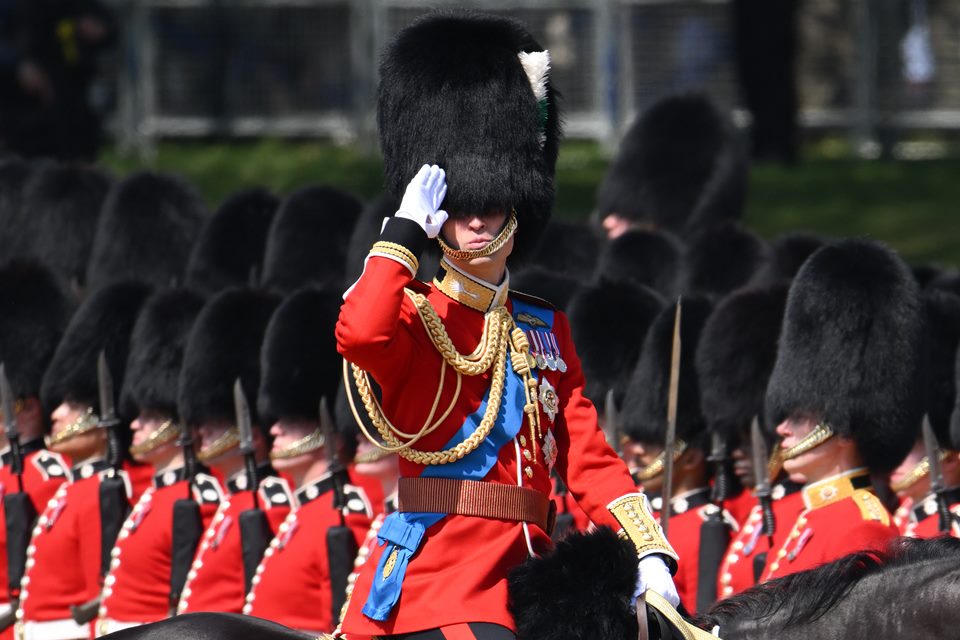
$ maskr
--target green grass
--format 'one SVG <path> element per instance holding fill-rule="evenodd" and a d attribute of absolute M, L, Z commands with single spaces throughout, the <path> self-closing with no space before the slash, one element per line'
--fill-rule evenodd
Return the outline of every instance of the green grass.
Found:
<path fill-rule="evenodd" d="M 753 169 L 745 223 L 767 238 L 790 230 L 805 230 L 830 236 L 868 236 L 888 242 L 912 262 L 935 262 L 946 265 L 960 265 L 960 228 L 955 210 L 960 202 L 960 159 L 909 161 L 869 161 L 825 151 L 823 146 L 809 149 L 803 162 L 793 167 L 761 164 Z M 236 188 L 262 184 L 284 195 L 305 184 L 326 183 L 345 188 L 367 199 L 378 193 L 382 185 L 381 162 L 374 153 L 327 143 L 266 140 L 254 142 L 163 142 L 149 159 L 125 157 L 108 150 L 102 161 L 121 175 L 144 167 L 179 173 L 196 185 L 212 208 Z M 558 164 L 557 216 L 569 219 L 585 219 L 592 209 L 596 190 L 608 161 L 593 143 L 569 142 L 563 147 Z"/>

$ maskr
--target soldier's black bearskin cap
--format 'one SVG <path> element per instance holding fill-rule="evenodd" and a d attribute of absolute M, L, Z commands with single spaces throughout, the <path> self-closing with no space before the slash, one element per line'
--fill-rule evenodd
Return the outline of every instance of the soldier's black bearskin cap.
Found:
<path fill-rule="evenodd" d="M 32 163 L 16 157 L 0 158 L 0 246 L 4 247 L 4 259 L 12 257 L 8 248 L 16 246 L 23 236 L 21 229 L 25 216 L 21 215 L 25 186 L 37 168 L 38 162 Z"/>
<path fill-rule="evenodd" d="M 25 187 L 23 200 L 25 213 L 15 245 L 26 255 L 43 261 L 61 281 L 63 285 L 82 288 L 85 283 L 87 267 L 101 209 L 111 185 L 111 178 L 101 170 L 91 167 L 68 164 L 44 163 L 34 173 Z"/>
<path fill-rule="evenodd" d="M 776 425 L 799 410 L 817 415 L 840 434 L 853 437 L 864 462 L 873 472 L 887 472 L 898 466 L 915 441 L 923 410 L 922 372 L 924 311 L 918 287 L 907 266 L 887 247 L 869 240 L 845 240 L 822 247 L 806 261 L 790 287 L 776 363 L 767 390 L 766 407 L 769 424 Z"/>
<path fill-rule="evenodd" d="M 511 572 L 508 579 L 508 607 L 517 625 L 517 637 L 526 640 L 631 640 L 638 637 L 637 619 L 633 609 L 637 573 L 636 548 L 627 540 L 622 540 L 609 527 L 600 527 L 590 534 L 574 533 L 561 540 L 552 551 L 526 561 Z"/>
<path fill-rule="evenodd" d="M 342 301 L 339 291 L 308 288 L 296 292 L 287 298 L 275 311 L 267 327 L 261 351 L 261 375 L 258 403 L 260 414 L 266 422 L 272 423 L 281 418 L 317 420 L 320 398 L 325 397 L 332 412 L 337 390 L 342 383 L 342 359 L 337 351 L 334 330 Z"/>
<path fill-rule="evenodd" d="M 924 376 L 926 399 L 925 406 L 932 427 L 941 447 L 945 449 L 955 448 L 960 442 L 954 445 L 951 440 L 951 415 L 953 411 L 956 395 L 956 357 L 960 343 L 960 296 L 940 290 L 930 290 L 923 293 L 923 298 L 926 310 L 926 328 L 925 332 L 926 356 L 926 372 Z"/>
<path fill-rule="evenodd" d="M 541 266 L 550 271 L 570 274 L 579 279 L 588 278 L 595 268 L 600 250 L 600 240 L 589 226 L 583 223 L 554 220 L 548 223 L 542 233 L 537 246 L 529 261 L 531 265 Z"/>
<path fill-rule="evenodd" d="M 539 102 L 517 54 L 544 51 L 521 22 L 503 17 L 471 12 L 443 12 L 430 14 L 401 31 L 386 49 L 381 61 L 377 117 L 388 192 L 400 199 L 410 181 L 423 164 L 436 164 L 445 169 L 448 191 L 442 206 L 451 216 L 480 213 L 497 209 L 517 211 L 519 223 L 513 253 L 514 261 L 534 248 L 538 234 L 550 216 L 554 195 L 554 172 L 560 134 L 557 98 L 547 73 L 544 104 Z"/>
<path fill-rule="evenodd" d="M 746 194 L 748 167 L 745 151 L 732 123 L 708 98 L 700 94 L 684 94 L 667 97 L 653 104 L 635 121 L 622 140 L 620 152 L 608 171 L 598 193 L 598 207 L 601 217 L 613 213 L 630 220 L 651 223 L 675 232 L 684 237 L 719 221 L 741 218 Z"/>
<path fill-rule="evenodd" d="M 601 252 L 594 274 L 594 280 L 627 280 L 650 287 L 666 297 L 674 297 L 677 292 L 679 284 L 679 275 L 683 254 L 683 246 L 677 238 L 668 232 L 647 230 L 630 230 L 608 242 Z"/>
<path fill-rule="evenodd" d="M 205 295 L 212 295 L 227 288 L 244 286 L 251 283 L 252 277 L 259 278 L 263 271 L 263 263 L 267 233 L 281 200 L 264 188 L 251 188 L 239 191 L 227 198 L 206 222 L 193 248 L 188 262 L 186 282 L 189 287 Z"/>
<path fill-rule="evenodd" d="M 663 444 L 665 440 L 669 384 L 675 312 L 675 305 L 667 305 L 654 320 L 642 344 L 640 357 L 630 379 L 622 409 L 623 429 L 625 434 L 635 442 Z M 705 433 L 705 420 L 701 413 L 699 387 L 695 365 L 695 355 L 702 329 L 711 311 L 711 305 L 705 297 L 692 296 L 682 299 L 681 326 L 680 330 L 681 350 L 677 413 L 677 437 L 686 440 L 689 445 L 698 445 L 697 438 Z"/>
<path fill-rule="evenodd" d="M 12 390 L 18 398 L 39 397 L 43 375 L 54 354 L 69 321 L 73 310 L 71 302 L 53 274 L 37 262 L 17 260 L 9 263 L 0 269 L 0 359 L 4 364 Z"/>
<path fill-rule="evenodd" d="M 354 196 L 342 190 L 326 186 L 310 186 L 295 192 L 283 202 L 270 227 L 264 258 L 263 285 L 285 294 L 310 284 L 326 287 L 340 287 L 345 277 L 345 266 L 350 238 L 364 204 Z"/>
<path fill-rule="evenodd" d="M 262 424 L 258 414 L 256 400 L 260 382 L 260 350 L 268 322 L 280 299 L 267 292 L 245 288 L 235 288 L 224 290 L 209 300 L 200 312 L 189 335 L 178 384 L 178 407 L 181 418 L 187 425 L 198 426 L 206 422 L 223 420 L 235 422 L 233 391 L 234 382 L 239 376 L 249 404 L 252 422 L 266 432 L 270 426 Z"/>
<path fill-rule="evenodd" d="M 687 247 L 682 268 L 682 288 L 684 292 L 721 297 L 746 284 L 767 260 L 768 249 L 764 241 L 751 231 L 734 222 L 722 222 L 698 233 Z"/>
<path fill-rule="evenodd" d="M 50 412 L 64 400 L 92 406 L 99 413 L 97 362 L 100 352 L 104 351 L 115 390 L 122 388 L 131 334 L 139 312 L 150 293 L 150 287 L 140 282 L 119 282 L 100 288 L 87 297 L 70 320 L 43 378 L 41 389 L 41 400 L 46 411 Z"/>
<path fill-rule="evenodd" d="M 785 234 L 777 238 L 770 243 L 767 259 L 759 268 L 751 280 L 752 285 L 763 286 L 772 285 L 779 282 L 788 282 L 792 280 L 806 259 L 824 244 L 825 240 L 817 235 L 800 232 Z"/>
<path fill-rule="evenodd" d="M 710 429 L 718 432 L 729 442 L 736 442 L 739 435 L 744 434 L 754 416 L 764 423 L 764 402 L 767 384 L 776 360 L 777 344 L 782 324 L 788 288 L 785 282 L 768 288 L 752 288 L 740 290 L 722 299 L 706 322 L 696 351 L 696 368 L 699 384 L 702 412 Z"/>
<path fill-rule="evenodd" d="M 516 275 L 511 274 L 510 286 L 511 290 L 534 296 L 547 302 L 562 311 L 567 309 L 573 297 L 582 285 L 582 281 L 570 274 L 554 272 L 538 265 L 523 267 Z"/>
<path fill-rule="evenodd" d="M 162 290 L 152 295 L 146 302 L 138 317 L 132 333 L 121 398 L 125 415 L 134 416 L 141 410 L 159 411 L 173 418 L 178 418 L 177 404 L 178 382 L 188 337 L 193 324 L 203 305 L 203 299 L 199 294 L 183 288 Z"/>
<path fill-rule="evenodd" d="M 87 274 L 87 283 L 90 290 L 118 281 L 138 280 L 154 286 L 169 286 L 176 282 L 183 282 L 187 260 L 206 216 L 205 206 L 196 191 L 184 181 L 169 175 L 147 172 L 140 172 L 123 179 L 114 185 L 107 197 L 99 219 Z"/>
<path fill-rule="evenodd" d="M 648 329 L 665 305 L 664 299 L 651 289 L 625 281 L 606 281 L 579 289 L 570 304 L 569 317 L 571 331 L 586 381 L 585 394 L 602 412 L 607 391 L 613 389 L 618 403 L 622 404 L 624 390 L 640 356 L 641 346 Z"/>

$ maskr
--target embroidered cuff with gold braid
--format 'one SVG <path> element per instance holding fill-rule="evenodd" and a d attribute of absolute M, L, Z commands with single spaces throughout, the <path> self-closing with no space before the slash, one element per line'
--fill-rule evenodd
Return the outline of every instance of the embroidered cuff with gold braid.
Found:
<path fill-rule="evenodd" d="M 641 493 L 632 493 L 620 497 L 608 504 L 607 508 L 623 528 L 617 534 L 622 538 L 629 539 L 637 547 L 638 559 L 653 554 L 661 554 L 672 573 L 676 573 L 678 557 L 676 553 L 664 536 L 661 528 L 652 515 L 645 495 Z"/>
<path fill-rule="evenodd" d="M 369 256 L 376 256 L 388 258 L 404 265 L 411 272 L 411 277 L 415 277 L 419 266 L 419 258 L 426 245 L 427 238 L 422 228 L 416 223 L 405 218 L 390 217 L 387 221 L 378 241 L 374 244 L 370 251 Z"/>

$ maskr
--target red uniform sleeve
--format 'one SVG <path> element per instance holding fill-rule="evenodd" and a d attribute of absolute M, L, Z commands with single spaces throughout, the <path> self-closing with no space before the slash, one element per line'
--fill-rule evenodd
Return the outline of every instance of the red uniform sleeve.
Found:
<path fill-rule="evenodd" d="M 592 522 L 618 530 L 621 526 L 606 506 L 620 496 L 637 492 L 626 465 L 609 446 L 598 424 L 597 413 L 593 404 L 584 394 L 585 383 L 579 358 L 576 354 L 565 314 L 557 312 L 554 322 L 554 332 L 568 369 L 561 378 L 557 390 L 559 409 L 554 429 L 558 447 L 557 470 L 572 495 Z"/>
<path fill-rule="evenodd" d="M 75 520 L 71 525 L 78 538 L 79 560 L 84 581 L 83 602 L 89 601 L 100 593 L 102 587 L 100 574 L 102 557 L 101 541 L 102 537 L 99 494 L 99 480 L 90 479 L 86 481 L 87 485 L 84 492 L 82 508 L 73 512 Z"/>
<path fill-rule="evenodd" d="M 362 275 L 346 295 L 336 327 L 338 350 L 345 359 L 369 372 L 378 380 L 405 375 L 416 353 L 417 342 L 409 328 L 413 322 L 420 323 L 413 305 L 404 305 L 404 287 L 410 284 L 413 277 L 408 265 L 396 260 L 376 255 L 369 256 Z M 427 237 L 415 222 L 391 217 L 380 240 L 406 247 L 412 255 L 419 256 Z"/>

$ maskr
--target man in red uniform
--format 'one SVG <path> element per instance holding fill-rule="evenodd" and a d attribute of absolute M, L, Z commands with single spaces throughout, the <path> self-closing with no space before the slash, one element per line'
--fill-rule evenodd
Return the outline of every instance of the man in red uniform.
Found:
<path fill-rule="evenodd" d="M 290 296 L 273 315 L 264 340 L 259 405 L 261 415 L 272 421 L 273 448 L 270 455 L 276 469 L 291 476 L 296 498 L 295 507 L 280 526 L 257 570 L 242 612 L 316 634 L 333 632 L 342 607 L 348 573 L 374 512 L 363 489 L 350 484 L 345 469 L 329 469 L 326 447 L 340 448 L 338 442 L 328 442 L 318 420 L 317 410 L 322 398 L 334 398 L 342 373 L 342 362 L 337 352 L 333 331 L 340 303 L 339 293 L 307 287 Z M 336 508 L 338 485 L 341 490 L 342 508 Z"/>
<path fill-rule="evenodd" d="M 97 367 L 98 354 L 104 353 L 114 382 L 118 387 L 122 382 L 130 334 L 138 312 L 148 294 L 148 287 L 135 283 L 122 283 L 101 288 L 88 298 L 72 318 L 43 378 L 42 395 L 44 405 L 57 407 L 52 413 L 51 449 L 70 457 L 73 463 L 67 483 L 62 484 L 38 519 L 27 553 L 26 571 L 21 584 L 20 608 L 17 613 L 18 637 L 26 639 L 64 640 L 90 637 L 87 609 L 95 606 L 102 587 L 104 556 L 101 536 L 110 534 L 103 526 L 122 521 L 125 513 L 111 513 L 106 503 L 101 503 L 101 481 L 117 471 L 126 485 L 126 495 L 131 500 L 134 492 L 128 472 L 111 469 L 107 459 L 107 433 L 97 425 L 99 409 Z"/>
<path fill-rule="evenodd" d="M 377 430 L 370 436 L 400 454 L 399 511 L 386 518 L 378 533 L 378 546 L 361 570 L 341 626 L 349 638 L 375 636 L 513 638 L 515 625 L 507 607 L 507 573 L 524 559 L 549 547 L 551 472 L 554 467 L 593 523 L 620 530 L 636 544 L 640 567 L 638 592 L 651 588 L 676 598 L 668 566 L 675 558 L 623 464 L 605 442 L 592 404 L 583 396 L 584 382 L 565 316 L 544 302 L 510 292 L 506 258 L 530 249 L 551 208 L 558 130 L 555 98 L 548 79 L 549 57 L 518 22 L 490 16 L 435 14 L 401 32 L 387 50 L 381 70 L 378 117 L 389 189 L 404 198 L 396 215 L 388 219 L 359 279 L 346 295 L 335 335 L 366 412 Z M 445 255 L 432 285 L 414 281 L 421 252 L 436 237 Z M 371 376 L 382 390 L 379 400 L 370 385 Z"/>
<path fill-rule="evenodd" d="M 171 575 L 173 558 L 174 502 L 191 497 L 200 504 L 203 523 L 208 524 L 218 504 L 219 483 L 202 473 L 191 479 L 184 463 L 184 452 L 178 441 L 181 430 L 176 403 L 178 377 L 188 333 L 203 303 L 199 296 L 183 289 L 171 289 L 154 294 L 146 303 L 134 327 L 121 397 L 127 414 L 139 416 L 131 423 L 133 442 L 130 452 L 136 461 L 153 465 L 155 473 L 151 486 L 144 492 L 125 521 L 111 554 L 110 570 L 105 579 L 96 628 L 97 636 L 166 618 L 170 612 Z"/>
<path fill-rule="evenodd" d="M 190 333 L 178 382 L 178 410 L 184 423 L 195 428 L 200 449 L 197 457 L 225 477 L 227 492 L 201 539 L 178 604 L 178 613 L 202 611 L 242 612 L 247 585 L 245 556 L 262 554 L 259 541 L 241 536 L 241 515 L 257 506 L 265 512 L 271 537 L 289 512 L 292 496 L 284 480 L 277 477 L 268 462 L 269 440 L 253 403 L 250 407 L 258 480 L 256 499 L 245 469 L 245 459 L 240 450 L 232 388 L 235 380 L 240 379 L 247 398 L 255 398 L 260 376 L 259 353 L 265 329 L 278 301 L 276 297 L 263 291 L 248 289 L 227 289 L 210 300 L 201 311 Z"/>
<path fill-rule="evenodd" d="M 805 507 L 776 551 L 768 556 L 763 581 L 819 566 L 858 550 L 881 547 L 899 534 L 888 512 L 872 490 L 870 473 L 888 473 L 901 462 L 915 439 L 922 413 L 923 307 L 916 282 L 903 262 L 888 248 L 867 240 L 847 240 L 824 246 L 808 259 L 791 285 L 777 357 L 766 395 L 767 419 L 782 439 L 778 451 L 790 480 L 805 483 L 801 491 Z"/>
<path fill-rule="evenodd" d="M 0 493 L 4 496 L 23 491 L 29 496 L 34 513 L 5 514 L 4 501 L 0 501 L 0 613 L 3 630 L 0 637 L 6 640 L 13 637 L 13 625 L 25 556 L 8 557 L 8 535 L 23 541 L 19 546 L 21 553 L 34 523 L 26 518 L 41 513 L 58 488 L 66 479 L 68 466 L 59 455 L 45 450 L 42 442 L 47 418 L 39 400 L 42 375 L 50 361 L 69 319 L 71 305 L 52 274 L 38 264 L 28 263 L 11 263 L 0 270 L 0 300 L 6 309 L 0 320 L 0 355 L 15 398 L 15 415 L 22 459 L 22 475 L 18 477 L 13 471 L 12 452 L 4 430 L 0 428 L 0 447 L 3 451 L 0 472 Z"/>
<path fill-rule="evenodd" d="M 926 331 L 928 352 L 926 366 L 926 413 L 941 450 L 941 468 L 946 491 L 944 498 L 951 517 L 946 524 L 946 531 L 941 530 L 938 497 L 931 492 L 930 466 L 922 434 L 917 440 L 905 459 L 891 475 L 891 487 L 908 507 L 906 519 L 899 527 L 904 536 L 927 538 L 946 533 L 960 538 L 960 456 L 957 452 L 956 440 L 951 437 L 951 412 L 955 421 L 960 422 L 960 413 L 955 412 L 956 384 L 956 363 L 955 356 L 960 338 L 960 297 L 948 292 L 934 289 L 923 293 L 927 314 Z"/>
<path fill-rule="evenodd" d="M 731 515 L 711 502 L 710 471 L 706 458 L 710 449 L 709 436 L 701 410 L 697 376 L 694 365 L 696 351 L 702 329 L 711 311 L 711 304 L 703 297 L 690 297 L 683 300 L 680 333 L 682 346 L 680 363 L 677 420 L 677 442 L 674 457 L 671 506 L 668 537 L 680 560 L 675 579 L 681 602 L 689 612 L 696 611 L 702 524 L 716 514 L 733 529 L 737 526 Z M 647 333 L 639 360 L 630 380 L 623 408 L 623 428 L 629 442 L 625 449 L 637 458 L 639 469 L 635 475 L 647 493 L 657 495 L 651 502 L 662 518 L 663 509 L 661 493 L 664 484 L 666 421 L 675 311 L 675 306 L 669 306 L 657 315 Z"/>
<path fill-rule="evenodd" d="M 707 322 L 697 348 L 696 365 L 701 397 L 701 407 L 712 431 L 731 449 L 732 472 L 750 499 L 750 509 L 731 538 L 716 572 L 716 596 L 721 598 L 730 596 L 754 585 L 777 536 L 786 537 L 802 506 L 798 485 L 781 476 L 771 489 L 771 507 L 774 517 L 774 529 L 769 536 L 763 533 L 763 510 L 751 490 L 756 484 L 756 474 L 767 474 L 766 461 L 760 470 L 753 469 L 751 423 L 756 417 L 763 424 L 763 403 L 768 380 L 773 368 L 786 300 L 787 283 L 738 290 L 721 300 Z M 762 430 L 765 439 L 772 441 L 775 437 L 771 428 Z"/>

